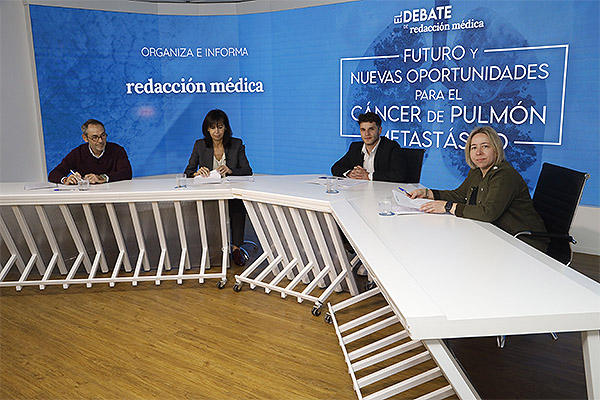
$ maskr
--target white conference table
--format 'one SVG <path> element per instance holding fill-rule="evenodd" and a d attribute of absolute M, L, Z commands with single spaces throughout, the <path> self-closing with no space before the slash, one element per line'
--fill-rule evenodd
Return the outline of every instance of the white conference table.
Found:
<path fill-rule="evenodd" d="M 338 223 L 358 253 L 360 258 L 413 339 L 418 340 L 581 331 L 588 394 L 590 398 L 600 398 L 600 284 L 547 256 L 491 224 L 445 215 L 412 214 L 387 217 L 377 215 L 379 199 L 391 196 L 391 191 L 399 186 L 392 183 L 372 182 L 342 190 L 336 195 L 325 194 L 322 186 L 303 184 L 309 177 L 261 177 L 251 186 L 234 189 L 234 195 L 252 200 L 262 199 L 287 204 L 308 204 L 325 207 L 327 202 Z M 410 190 L 412 185 L 401 185 Z"/>
<path fill-rule="evenodd" d="M 15 286 L 19 291 L 24 286 L 38 286 L 43 290 L 46 285 L 61 285 L 66 289 L 72 284 L 85 284 L 89 287 L 96 283 L 108 283 L 113 287 L 116 283 L 129 282 L 135 286 L 140 281 L 155 281 L 158 286 L 162 280 L 176 280 L 181 284 L 184 279 L 197 279 L 202 283 L 205 278 L 219 278 L 219 287 L 225 286 L 229 255 L 227 200 L 232 198 L 230 185 L 224 184 L 175 189 L 175 178 L 141 179 L 92 186 L 86 191 L 79 191 L 76 186 L 60 185 L 56 188 L 25 190 L 25 183 L 0 183 L 0 228 L 3 250 L 7 248 L 10 257 L 2 260 L 0 272 L 0 287 Z M 210 272 L 209 231 L 216 231 L 220 241 L 222 260 L 218 273 Z M 194 246 L 202 248 L 193 257 L 200 260 L 199 270 L 191 272 L 191 250 Z M 19 279 L 8 279 L 14 267 L 18 268 Z M 218 203 L 218 209 L 210 208 L 205 212 L 207 202 Z M 116 251 L 116 260 L 109 259 L 111 245 Z M 172 260 L 179 268 L 172 269 Z M 87 276 L 81 277 L 83 267 Z"/>
<path fill-rule="evenodd" d="M 588 393 L 589 398 L 600 398 L 600 284 L 561 264 L 490 224 L 446 215 L 431 215 L 419 214 L 384 217 L 378 215 L 378 200 L 389 196 L 396 183 L 370 182 L 340 190 L 339 194 L 326 194 L 324 186 L 307 183 L 314 175 L 292 176 L 256 176 L 254 182 L 240 182 L 197 186 L 173 190 L 174 179 L 137 179 L 95 187 L 87 193 L 52 192 L 47 189 L 24 192 L 22 184 L 0 183 L 0 205 L 39 204 L 42 197 L 44 202 L 63 203 L 133 201 L 187 200 L 240 198 L 245 201 L 308 209 L 332 214 L 389 303 L 403 323 L 411 338 L 417 340 L 577 331 L 581 332 Z"/>

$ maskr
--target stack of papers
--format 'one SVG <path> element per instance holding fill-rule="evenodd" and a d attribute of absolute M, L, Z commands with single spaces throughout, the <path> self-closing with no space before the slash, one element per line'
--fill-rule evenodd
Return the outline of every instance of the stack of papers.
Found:
<path fill-rule="evenodd" d="M 203 177 L 199 175 L 195 177 L 194 176 L 193 183 L 195 185 L 201 184 L 216 183 L 221 183 L 221 176 L 216 170 L 212 170 L 209 176 L 207 177 Z"/>
<path fill-rule="evenodd" d="M 421 213 L 420 208 L 422 204 L 432 201 L 429 199 L 413 199 L 409 198 L 406 194 L 398 190 L 394 189 L 392 191 L 394 198 L 396 204 L 392 205 L 392 211 L 396 214 L 404 214 Z"/>

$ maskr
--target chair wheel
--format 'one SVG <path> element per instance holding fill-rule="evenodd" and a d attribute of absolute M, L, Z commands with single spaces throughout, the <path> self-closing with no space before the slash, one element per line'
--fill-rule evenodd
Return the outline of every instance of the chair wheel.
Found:
<path fill-rule="evenodd" d="M 241 283 L 237 283 L 233 285 L 233 288 L 234 292 L 240 292 L 242 288 L 242 287 Z"/>
<path fill-rule="evenodd" d="M 505 344 L 506 336 L 502 335 L 503 336 L 498 336 L 496 337 L 497 341 L 497 347 L 500 348 L 504 348 Z"/>
<path fill-rule="evenodd" d="M 321 307 L 316 305 L 312 308 L 312 315 L 318 317 L 321 313 Z"/>
<path fill-rule="evenodd" d="M 326 314 L 324 318 L 324 322 L 328 324 L 331 324 L 332 322 L 332 317 L 330 313 L 329 312 L 327 313 Z"/>
<path fill-rule="evenodd" d="M 221 280 L 217 282 L 217 288 L 219 289 L 223 289 L 225 287 L 227 280 Z"/>

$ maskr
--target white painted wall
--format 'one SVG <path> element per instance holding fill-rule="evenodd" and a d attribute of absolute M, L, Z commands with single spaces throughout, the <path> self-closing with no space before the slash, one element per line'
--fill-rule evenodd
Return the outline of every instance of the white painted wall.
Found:
<path fill-rule="evenodd" d="M 35 84 L 32 56 L 33 52 L 28 26 L 27 9 L 21 1 L 15 0 L 0 0 L 0 181 L 40 181 L 45 180 L 45 159 L 43 149 L 39 108 L 37 102 L 37 88 Z"/>
<path fill-rule="evenodd" d="M 143 3 L 119 0 L 0 0 L 0 181 L 5 182 L 25 181 L 38 182 L 46 179 L 46 170 L 36 83 L 33 54 L 27 4 L 31 3 L 119 11 L 166 14 L 207 15 L 242 14 L 273 11 L 316 5 L 342 2 L 342 0 L 259 0 L 245 3 L 214 4 L 169 4 Z M 579 241 L 573 248 L 578 252 L 600 255 L 600 207 L 580 207 L 570 233 Z"/>
<path fill-rule="evenodd" d="M 576 239 L 578 243 L 572 247 L 575 252 L 598 255 L 600 255 L 600 208 L 596 207 L 588 207 L 580 206 L 578 210 L 570 232 L 572 236 Z"/>

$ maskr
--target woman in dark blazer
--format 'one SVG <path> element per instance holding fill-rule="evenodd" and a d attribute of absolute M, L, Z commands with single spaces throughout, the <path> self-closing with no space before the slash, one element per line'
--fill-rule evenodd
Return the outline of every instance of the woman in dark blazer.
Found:
<path fill-rule="evenodd" d="M 241 139 L 233 138 L 228 118 L 224 111 L 216 109 L 210 111 L 205 118 L 202 125 L 203 138 L 196 141 L 185 171 L 186 177 L 209 176 L 211 170 L 215 170 L 224 177 L 229 175 L 240 176 L 253 174 L 245 153 L 245 147 Z M 242 200 L 234 199 L 229 201 L 229 209 L 231 233 L 232 253 L 233 262 L 237 265 L 241 266 L 245 265 L 246 260 L 240 250 L 243 241 L 246 213 Z"/>

